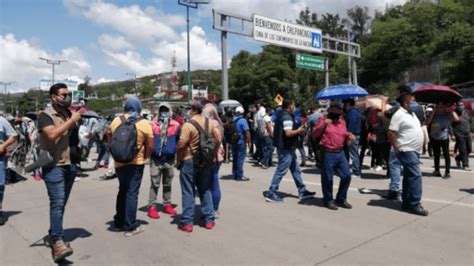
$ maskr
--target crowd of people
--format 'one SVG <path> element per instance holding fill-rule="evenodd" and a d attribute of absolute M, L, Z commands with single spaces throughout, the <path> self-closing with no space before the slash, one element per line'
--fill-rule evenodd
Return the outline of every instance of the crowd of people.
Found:
<path fill-rule="evenodd" d="M 104 118 L 94 115 L 84 106 L 71 105 L 71 93 L 65 84 L 59 83 L 49 88 L 50 104 L 33 118 L 7 119 L 0 116 L 0 224 L 7 222 L 1 213 L 6 181 L 15 172 L 6 170 L 14 164 L 32 170 L 35 180 L 44 180 L 50 203 L 50 228 L 43 242 L 52 248 L 54 261 L 60 261 L 74 252 L 69 242 L 64 242 L 63 227 L 64 211 L 74 183 L 84 174 L 80 163 L 89 158 L 92 147 L 96 146 L 98 155 L 94 168 L 107 168 L 107 173 L 100 178 L 105 180 L 117 178 L 119 185 L 112 231 L 122 232 L 126 238 L 143 232 L 145 228 L 137 222 L 138 195 L 146 164 L 150 167 L 150 186 L 147 205 L 147 214 L 150 219 L 159 219 L 161 204 L 164 213 L 171 215 L 179 214 L 172 203 L 172 179 L 178 170 L 181 196 L 181 212 L 178 229 L 189 233 L 193 231 L 196 197 L 198 195 L 204 228 L 211 230 L 220 214 L 221 191 L 219 184 L 221 164 L 231 162 L 234 181 L 250 181 L 244 170 L 246 159 L 250 155 L 255 165 L 272 172 L 268 190 L 263 193 L 266 202 L 283 203 L 278 187 L 282 179 L 290 169 L 300 201 L 313 197 L 316 193 L 308 190 L 304 183 L 301 167 L 306 167 L 311 159 L 320 170 L 323 202 L 329 210 L 351 209 L 347 194 L 352 178 L 363 178 L 363 160 L 370 149 L 371 159 L 370 165 L 376 173 L 385 169 L 390 182 L 386 198 L 400 200 L 402 210 L 422 216 L 429 215 L 421 203 L 422 188 L 420 164 L 420 156 L 426 152 L 434 156 L 435 176 L 450 178 L 450 140 L 455 141 L 455 160 L 458 167 L 470 172 L 468 155 L 471 151 L 471 117 L 462 107 L 462 103 L 440 103 L 435 106 L 423 106 L 415 101 L 410 88 L 399 86 L 396 100 L 390 103 L 390 108 L 370 108 L 360 111 L 353 98 L 333 102 L 326 108 L 314 108 L 305 113 L 292 99 L 286 99 L 275 108 L 257 103 L 246 113 L 243 106 L 220 108 L 212 101 L 195 99 L 184 113 L 166 103 L 160 105 L 153 116 L 143 113 L 143 105 L 137 97 L 127 97 L 124 101 L 123 113 Z M 334 176 L 339 176 L 340 180 L 337 194 L 333 195 Z M 441 150 L 445 160 L 445 173 L 441 175 L 440 162 Z M 33 163 L 26 165 L 28 154 L 32 154 Z M 162 202 L 157 199 L 162 186 Z"/>

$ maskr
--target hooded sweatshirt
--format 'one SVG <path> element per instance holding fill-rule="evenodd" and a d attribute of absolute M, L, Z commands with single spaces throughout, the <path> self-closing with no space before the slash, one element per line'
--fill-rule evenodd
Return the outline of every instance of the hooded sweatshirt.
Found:
<path fill-rule="evenodd" d="M 170 105 L 166 103 L 160 105 L 159 109 L 164 106 L 168 108 L 169 111 L 167 116 L 163 116 L 163 114 L 158 113 L 158 116 L 154 118 L 152 122 L 152 126 L 154 138 L 154 151 L 152 155 L 152 159 L 164 163 L 170 163 L 174 162 L 177 149 L 177 144 L 179 136 L 180 130 L 180 124 L 172 118 L 172 109 Z"/>

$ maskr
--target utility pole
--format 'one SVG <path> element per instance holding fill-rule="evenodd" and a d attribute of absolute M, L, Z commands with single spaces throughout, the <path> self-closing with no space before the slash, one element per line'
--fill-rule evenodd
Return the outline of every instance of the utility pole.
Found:
<path fill-rule="evenodd" d="M 227 100 L 229 99 L 228 90 L 228 71 L 227 66 L 228 68 L 227 57 L 227 32 L 225 31 L 221 31 L 221 49 L 222 53 L 221 54 L 222 58 L 221 63 L 222 61 L 222 84 L 222 98 L 223 100 Z M 221 26 L 224 26 L 226 22 L 227 18 L 226 16 L 221 16 Z"/>
<path fill-rule="evenodd" d="M 329 56 L 327 56 L 325 60 L 325 87 L 329 87 Z"/>
<path fill-rule="evenodd" d="M 52 83 L 54 86 L 55 78 L 55 65 L 59 65 L 63 62 L 67 62 L 67 60 L 54 60 L 41 57 L 38 59 L 46 61 L 47 64 L 51 64 L 52 66 Z"/>
<path fill-rule="evenodd" d="M 352 63 L 351 61 L 352 57 L 350 56 L 348 56 L 348 84 L 352 84 L 352 77 L 351 79 L 352 71 Z M 347 41 L 350 41 L 350 29 L 348 26 L 347 33 Z M 349 49 L 351 49 L 350 46 Z"/>
<path fill-rule="evenodd" d="M 178 4 L 186 7 L 186 11 L 187 31 L 187 73 L 188 95 L 188 100 L 190 101 L 192 100 L 191 81 L 190 59 L 190 41 L 189 26 L 190 22 L 189 15 L 189 8 L 192 8 L 197 9 L 200 3 L 201 4 L 208 4 L 209 2 L 210 1 L 202 0 L 178 0 Z"/>

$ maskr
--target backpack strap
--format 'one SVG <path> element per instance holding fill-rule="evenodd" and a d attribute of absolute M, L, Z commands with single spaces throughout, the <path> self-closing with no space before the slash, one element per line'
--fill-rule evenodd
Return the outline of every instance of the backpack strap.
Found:
<path fill-rule="evenodd" d="M 191 124 L 198 130 L 199 134 L 201 134 L 208 133 L 209 129 L 209 119 L 207 118 L 205 118 L 205 125 L 206 131 L 204 131 L 204 130 L 201 126 L 196 120 L 190 119 L 189 122 Z"/>

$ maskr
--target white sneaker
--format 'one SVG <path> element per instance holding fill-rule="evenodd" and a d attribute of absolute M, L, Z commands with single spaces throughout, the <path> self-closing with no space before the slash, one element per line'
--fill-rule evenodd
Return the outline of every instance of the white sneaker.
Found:
<path fill-rule="evenodd" d="M 374 170 L 374 171 L 378 172 L 383 170 L 382 166 L 379 165 L 375 167 Z"/>
<path fill-rule="evenodd" d="M 141 233 L 144 232 L 144 227 L 141 225 L 137 226 L 133 231 L 125 231 L 124 234 L 125 237 L 130 237 Z"/>
<path fill-rule="evenodd" d="M 74 182 L 78 182 L 83 178 L 78 177 L 75 177 Z"/>

